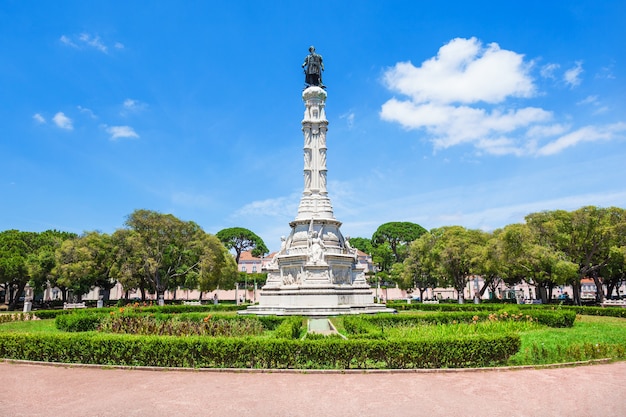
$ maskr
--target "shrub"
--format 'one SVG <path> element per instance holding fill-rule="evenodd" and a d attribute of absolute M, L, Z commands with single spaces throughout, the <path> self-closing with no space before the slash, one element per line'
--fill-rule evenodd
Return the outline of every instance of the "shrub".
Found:
<path fill-rule="evenodd" d="M 302 330 L 303 324 L 303 318 L 299 316 L 293 316 L 283 319 L 282 323 L 275 329 L 274 336 L 277 338 L 294 339 L 298 339 Z"/>
<path fill-rule="evenodd" d="M 68 332 L 84 332 L 97 330 L 104 316 L 100 314 L 95 314 L 87 312 L 74 312 L 71 314 L 58 315 L 55 320 L 55 326 L 60 330 Z"/>

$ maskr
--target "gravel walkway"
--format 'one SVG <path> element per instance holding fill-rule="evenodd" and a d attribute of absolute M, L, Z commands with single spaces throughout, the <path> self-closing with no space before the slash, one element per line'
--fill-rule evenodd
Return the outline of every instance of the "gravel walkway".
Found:
<path fill-rule="evenodd" d="M 153 416 L 348 416 L 352 417 L 385 416 L 614 416 L 626 416 L 626 362 L 548 369 L 488 370 L 453 372 L 342 373 L 281 373 L 111 369 L 96 367 L 71 367 L 21 363 L 0 362 L 0 411 L 3 416 L 81 416 Z"/>

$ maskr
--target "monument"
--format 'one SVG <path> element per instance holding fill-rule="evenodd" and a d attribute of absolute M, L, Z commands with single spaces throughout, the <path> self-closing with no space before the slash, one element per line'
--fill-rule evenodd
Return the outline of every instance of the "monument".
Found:
<path fill-rule="evenodd" d="M 240 312 L 239 314 L 329 316 L 327 315 L 391 312 L 396 310 L 386 308 L 383 304 L 375 304 L 372 290 L 365 280 L 364 268 L 357 265 L 357 251 L 350 246 L 349 239 L 343 236 L 340 230 L 341 222 L 335 218 L 327 189 L 327 145 L 326 136 L 328 124 L 325 112 L 327 94 L 322 83 L 322 72 L 324 68 L 322 58 L 312 45 L 303 64 L 306 87 L 302 93 L 305 108 L 302 129 L 304 137 L 304 188 L 295 219 L 290 223 L 291 231 L 288 237 L 281 238 L 281 247 L 266 267 L 267 281 L 260 291 L 259 304 Z"/>

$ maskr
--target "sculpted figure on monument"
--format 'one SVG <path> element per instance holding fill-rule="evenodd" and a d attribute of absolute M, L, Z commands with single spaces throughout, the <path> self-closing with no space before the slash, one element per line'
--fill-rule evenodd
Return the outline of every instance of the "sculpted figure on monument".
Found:
<path fill-rule="evenodd" d="M 322 56 L 316 53 L 314 46 L 310 46 L 309 49 L 310 54 L 306 56 L 303 65 L 305 76 L 305 83 L 309 86 L 317 86 L 325 88 L 322 82 L 322 71 L 324 71 L 324 68 Z"/>
<path fill-rule="evenodd" d="M 309 257 L 311 262 L 315 264 L 321 261 L 323 262 L 323 258 L 325 246 L 323 240 L 319 236 L 317 231 L 312 231 L 309 236 Z"/>

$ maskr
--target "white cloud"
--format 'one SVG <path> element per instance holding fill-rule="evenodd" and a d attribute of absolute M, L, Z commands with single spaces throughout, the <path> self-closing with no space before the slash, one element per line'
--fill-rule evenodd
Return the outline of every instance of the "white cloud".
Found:
<path fill-rule="evenodd" d="M 72 47 L 76 49 L 91 48 L 95 49 L 103 53 L 108 53 L 108 47 L 101 39 L 98 35 L 94 35 L 87 33 L 82 33 L 76 36 L 72 36 L 62 35 L 59 40 L 64 44 L 68 46 Z M 119 42 L 114 42 L 114 48 L 119 49 L 124 49 L 124 45 Z"/>
<path fill-rule="evenodd" d="M 584 99 L 576 103 L 579 105 L 590 104 L 595 105 L 599 105 L 598 96 L 596 95 L 592 95 L 588 96 Z"/>
<path fill-rule="evenodd" d="M 349 112 L 339 116 L 340 119 L 345 119 L 347 124 L 348 129 L 352 129 L 354 125 L 355 116 L 354 112 Z"/>
<path fill-rule="evenodd" d="M 90 118 L 95 119 L 97 119 L 97 117 L 93 112 L 91 109 L 85 108 L 79 105 L 77 108 L 81 113 L 84 113 L 90 116 Z"/>
<path fill-rule="evenodd" d="M 79 35 L 79 40 L 89 46 L 101 51 L 101 52 L 106 53 L 108 48 L 103 44 L 99 37 L 100 36 L 93 36 L 89 34 L 85 33 L 83 33 Z"/>
<path fill-rule="evenodd" d="M 564 81 L 572 88 L 580 85 L 581 81 L 580 77 L 583 71 L 582 66 L 582 61 L 576 61 L 575 66 L 566 71 L 564 75 Z"/>
<path fill-rule="evenodd" d="M 60 128 L 68 130 L 72 130 L 73 129 L 73 125 L 72 120 L 68 117 L 62 112 L 57 112 L 53 118 L 54 123 Z"/>
<path fill-rule="evenodd" d="M 133 128 L 129 126 L 109 126 L 105 128 L 107 132 L 111 135 L 111 140 L 115 140 L 121 138 L 139 138 L 139 135 L 135 132 Z"/>
<path fill-rule="evenodd" d="M 383 74 L 383 82 L 391 90 L 405 97 L 393 97 L 381 106 L 380 119 L 397 123 L 407 130 L 424 130 L 436 150 L 463 144 L 472 145 L 478 153 L 486 153 L 494 155 L 551 155 L 582 142 L 613 139 L 618 137 L 621 124 L 606 126 L 590 126 L 572 131 L 570 126 L 557 121 L 553 112 L 539 107 L 523 105 L 520 99 L 537 96 L 535 84 L 529 72 L 533 62 L 525 62 L 522 54 L 501 49 L 495 42 L 485 46 L 475 38 L 467 39 L 456 38 L 440 48 L 436 56 L 426 60 L 418 67 L 408 62 L 399 62 Z M 583 71 L 582 62 L 578 61 L 574 67 L 565 72 L 564 78 L 571 87 L 580 84 L 580 77 Z M 540 70 L 541 77 L 554 79 L 558 64 L 546 64 Z M 588 96 L 578 104 L 590 104 L 599 108 L 593 114 L 606 111 L 606 107 L 601 107 L 597 96 Z"/>
<path fill-rule="evenodd" d="M 556 78 L 554 74 L 555 71 L 559 68 L 560 68 L 560 65 L 553 63 L 549 64 L 547 64 L 541 67 L 540 71 L 540 75 L 544 78 L 554 79 Z"/>
<path fill-rule="evenodd" d="M 43 124 L 47 123 L 45 119 L 41 114 L 37 113 L 33 115 L 33 119 L 38 123 Z"/>
<path fill-rule="evenodd" d="M 549 121 L 552 117 L 552 113 L 539 108 L 530 107 L 519 109 L 510 109 L 505 112 L 498 110 L 488 110 L 466 106 L 441 105 L 436 103 L 418 104 L 408 101 L 401 101 L 392 98 L 382 106 L 381 115 L 383 120 L 398 122 L 407 129 L 425 128 L 432 136 L 432 141 L 437 149 L 443 149 L 463 143 L 472 143 L 479 148 L 491 153 L 502 154 L 503 149 L 498 144 L 503 145 L 506 141 L 506 147 L 516 154 L 521 152 L 520 145 L 516 145 L 512 139 L 506 139 L 502 136 L 530 125 Z"/>
<path fill-rule="evenodd" d="M 586 126 L 563 135 L 537 150 L 537 155 L 550 155 L 558 153 L 564 149 L 574 146 L 581 142 L 594 142 L 602 140 L 610 140 L 618 138 L 624 138 L 626 131 L 626 123 L 621 122 L 606 126 Z"/>
<path fill-rule="evenodd" d="M 430 102 L 447 103 L 474 103 L 479 102 L 498 103 L 510 96 L 519 97 L 529 97 L 535 95 L 535 87 L 528 73 L 530 65 L 523 62 L 523 55 L 510 51 L 501 49 L 497 43 L 491 43 L 485 47 L 475 38 L 467 39 L 457 38 L 440 48 L 437 56 L 423 62 L 419 68 L 408 62 L 400 62 L 384 74 L 384 83 L 392 90 L 408 96 L 416 103 Z"/>
<path fill-rule="evenodd" d="M 122 105 L 124 110 L 120 114 L 125 115 L 131 112 L 137 113 L 142 111 L 146 109 L 147 106 L 148 105 L 138 100 L 128 98 L 126 99 L 125 99 Z"/>
<path fill-rule="evenodd" d="M 73 42 L 72 41 L 70 38 L 64 35 L 63 34 L 60 38 L 60 40 L 63 44 L 76 48 L 78 48 L 78 45 Z"/>
<path fill-rule="evenodd" d="M 237 218 L 237 217 L 260 216 L 260 215 L 272 217 L 294 217 L 297 212 L 297 208 L 299 203 L 299 194 L 293 194 L 289 196 L 263 200 L 255 201 L 245 205 L 234 213 L 233 217 Z"/>

